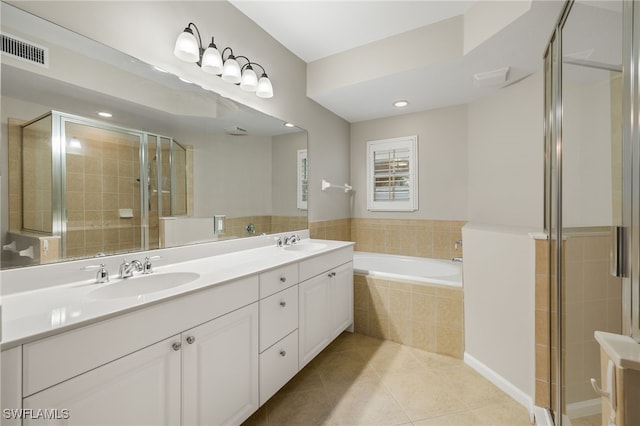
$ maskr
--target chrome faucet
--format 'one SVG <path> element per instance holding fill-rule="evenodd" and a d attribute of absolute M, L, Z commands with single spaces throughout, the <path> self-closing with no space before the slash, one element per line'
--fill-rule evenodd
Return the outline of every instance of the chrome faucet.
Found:
<path fill-rule="evenodd" d="M 453 257 L 451 260 L 454 262 L 463 262 L 463 258 L 461 257 Z"/>
<path fill-rule="evenodd" d="M 284 245 L 291 245 L 297 243 L 300 239 L 300 237 L 298 235 L 294 234 L 289 237 L 285 237 L 284 240 Z"/>
<path fill-rule="evenodd" d="M 119 270 L 119 277 L 125 279 L 133 276 L 133 271 L 134 267 L 138 272 L 144 271 L 144 267 L 142 263 L 138 260 L 133 260 L 129 262 L 124 258 Z"/>

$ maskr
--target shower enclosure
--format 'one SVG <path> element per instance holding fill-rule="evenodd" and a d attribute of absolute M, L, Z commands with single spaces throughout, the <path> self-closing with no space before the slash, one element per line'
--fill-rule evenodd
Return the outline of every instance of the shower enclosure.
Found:
<path fill-rule="evenodd" d="M 52 111 L 22 126 L 22 218 L 21 231 L 60 236 L 60 258 L 69 258 L 95 256 L 101 253 L 114 253 L 157 248 L 159 244 L 159 217 L 187 215 L 187 160 L 186 149 L 171 138 L 137 130 L 128 129 L 56 111 Z"/>
<path fill-rule="evenodd" d="M 640 2 L 619 0 L 606 2 L 567 1 L 545 53 L 545 229 L 549 238 L 550 337 L 548 358 L 550 381 L 548 404 L 556 425 L 600 424 L 599 413 L 602 400 L 592 388 L 590 378 L 600 378 L 600 348 L 594 337 L 595 330 L 628 335 L 640 341 L 638 322 L 640 303 L 638 298 L 640 247 L 638 232 L 640 221 L 640 155 L 638 112 L 638 58 L 640 54 Z"/>

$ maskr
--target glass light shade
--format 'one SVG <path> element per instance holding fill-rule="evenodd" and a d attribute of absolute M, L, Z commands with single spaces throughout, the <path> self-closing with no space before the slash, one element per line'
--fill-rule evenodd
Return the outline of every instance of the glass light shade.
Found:
<path fill-rule="evenodd" d="M 257 96 L 263 98 L 269 98 L 273 97 L 273 90 L 272 85 L 268 77 L 264 73 L 259 80 L 256 93 Z"/>
<path fill-rule="evenodd" d="M 224 63 L 222 74 L 222 79 L 227 82 L 231 83 L 236 84 L 241 82 L 241 74 L 240 67 L 234 56 L 230 56 Z"/>
<path fill-rule="evenodd" d="M 198 43 L 192 32 L 184 31 L 178 36 L 175 46 L 174 51 L 175 56 L 184 61 L 191 62 L 198 62 L 200 58 L 199 57 L 199 48 Z"/>
<path fill-rule="evenodd" d="M 203 55 L 202 60 L 201 66 L 202 70 L 208 73 L 217 75 L 222 73 L 222 59 L 220 54 L 218 50 L 210 46 L 205 51 Z"/>
<path fill-rule="evenodd" d="M 256 73 L 251 67 L 247 67 L 242 74 L 242 79 L 240 84 L 240 88 L 246 91 L 251 92 L 255 92 L 257 89 L 258 82 Z"/>

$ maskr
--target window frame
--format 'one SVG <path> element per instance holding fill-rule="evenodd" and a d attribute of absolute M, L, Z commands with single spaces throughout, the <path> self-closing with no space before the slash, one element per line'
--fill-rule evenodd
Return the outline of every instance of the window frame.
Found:
<path fill-rule="evenodd" d="M 367 158 L 366 176 L 367 182 L 367 209 L 370 211 L 418 211 L 418 140 L 417 135 L 369 141 L 366 142 Z M 376 201 L 374 194 L 375 187 L 374 162 L 376 152 L 397 150 L 400 149 L 409 149 L 409 172 L 408 179 L 409 195 L 407 200 L 394 200 Z"/>
<path fill-rule="evenodd" d="M 297 173 L 297 208 L 304 211 L 308 210 L 308 174 L 309 170 L 308 155 L 307 149 L 301 149 L 297 151 L 297 165 L 296 169 Z M 304 196 L 305 192 L 305 184 L 306 186 L 306 200 Z M 306 164 L 306 168 L 303 167 L 303 162 L 307 163 Z M 305 176 L 302 175 L 306 172 Z"/>

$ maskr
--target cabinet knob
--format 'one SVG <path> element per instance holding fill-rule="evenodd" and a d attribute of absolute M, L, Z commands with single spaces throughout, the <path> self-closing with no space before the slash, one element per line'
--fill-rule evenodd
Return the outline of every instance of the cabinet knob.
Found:
<path fill-rule="evenodd" d="M 286 277 L 282 276 L 281 278 L 280 276 L 280 281 L 283 283 L 287 282 L 286 281 Z"/>
<path fill-rule="evenodd" d="M 193 344 L 195 341 L 196 340 L 194 336 L 188 336 L 186 339 L 187 343 L 189 344 Z"/>
<path fill-rule="evenodd" d="M 172 349 L 175 351 L 179 351 L 181 348 L 181 343 L 179 342 L 174 342 L 172 345 Z"/>
<path fill-rule="evenodd" d="M 328 275 L 328 277 L 332 277 L 336 276 L 336 273 L 334 272 L 330 272 Z"/>
<path fill-rule="evenodd" d="M 284 357 L 286 356 L 286 352 L 285 350 L 281 350 L 280 353 L 281 356 Z"/>
<path fill-rule="evenodd" d="M 286 305 L 286 301 L 282 300 L 283 301 L 279 301 L 281 302 L 279 303 L 281 307 L 285 307 Z"/>

